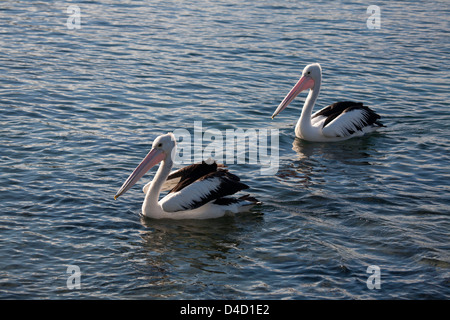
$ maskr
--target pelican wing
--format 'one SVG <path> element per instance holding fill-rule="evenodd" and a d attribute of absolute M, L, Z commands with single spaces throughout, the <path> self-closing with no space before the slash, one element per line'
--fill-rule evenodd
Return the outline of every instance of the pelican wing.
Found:
<path fill-rule="evenodd" d="M 178 182 L 171 188 L 166 188 L 166 190 L 172 189 L 170 192 L 174 192 L 179 191 L 185 187 L 191 184 L 200 178 L 205 176 L 208 174 L 215 172 L 220 168 L 226 167 L 222 164 L 218 164 L 215 162 L 209 164 L 204 161 L 203 162 L 190 165 L 175 171 L 170 174 L 166 180 L 165 185 L 167 184 L 167 186 L 172 185 L 176 181 Z"/>
<path fill-rule="evenodd" d="M 379 126 L 383 125 L 377 121 L 381 117 L 368 107 L 363 105 L 362 103 L 356 103 L 347 101 L 345 102 L 339 102 L 331 105 L 314 114 L 313 117 L 323 116 L 327 117 L 323 124 L 322 132 L 324 136 L 331 137 L 345 137 L 353 134 L 358 131 L 363 131 L 364 128 L 374 125 Z"/>
<path fill-rule="evenodd" d="M 161 200 L 160 204 L 165 212 L 173 212 L 196 209 L 211 201 L 219 199 L 233 194 L 241 190 L 249 188 L 248 186 L 240 182 L 240 179 L 235 175 L 230 173 L 226 170 L 217 170 L 219 171 L 212 172 L 202 177 L 178 190 L 175 190 L 176 188 Z M 186 182 L 189 179 L 185 179 Z"/>
<path fill-rule="evenodd" d="M 215 162 L 208 164 L 204 161 L 200 162 L 202 163 L 197 163 L 181 168 L 170 173 L 163 185 L 161 191 L 168 191 L 172 192 L 180 190 L 186 186 L 192 183 L 201 177 L 209 173 L 214 172 L 219 168 L 226 167 L 222 164 L 218 164 Z M 147 193 L 148 189 L 152 182 L 148 182 L 143 188 L 143 192 Z"/>
<path fill-rule="evenodd" d="M 316 112 L 312 115 L 312 119 L 316 117 L 323 116 L 328 118 L 330 117 L 334 117 L 333 119 L 337 116 L 344 112 L 347 108 L 358 107 L 362 107 L 364 103 L 358 103 L 351 101 L 340 101 L 342 102 L 337 102 L 330 105 Z"/>

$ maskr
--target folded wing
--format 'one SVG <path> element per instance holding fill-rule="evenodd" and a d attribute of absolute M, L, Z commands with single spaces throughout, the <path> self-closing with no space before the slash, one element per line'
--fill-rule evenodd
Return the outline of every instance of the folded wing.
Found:
<path fill-rule="evenodd" d="M 381 117 L 371 109 L 361 103 L 357 103 L 349 101 L 337 102 L 319 111 L 312 116 L 312 119 L 317 118 L 326 118 L 323 124 L 322 132 L 324 136 L 331 137 L 345 137 L 351 135 L 368 127 L 377 126 L 377 127 L 384 126 L 377 120 Z"/>
<path fill-rule="evenodd" d="M 181 179 L 177 186 L 171 190 L 172 191 L 159 202 L 165 212 L 174 212 L 186 210 L 192 210 L 200 207 L 211 201 L 217 200 L 236 193 L 241 190 L 249 188 L 248 186 L 240 182 L 240 178 L 235 175 L 228 172 L 227 170 L 220 169 L 202 176 L 193 181 L 193 178 L 187 177 Z"/>

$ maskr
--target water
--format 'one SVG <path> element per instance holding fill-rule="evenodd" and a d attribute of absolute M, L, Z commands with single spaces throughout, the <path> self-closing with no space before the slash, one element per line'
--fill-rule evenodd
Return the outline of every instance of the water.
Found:
<path fill-rule="evenodd" d="M 320 1 L 307 4 L 296 1 L 101 1 L 3 1 L 0 5 L 0 157 L 0 299 L 350 299 L 446 299 L 450 298 L 449 213 L 450 195 L 449 70 L 449 2 L 381 1 L 381 29 L 368 30 L 365 1 Z M 180 128 L 192 129 L 195 121 L 202 121 L 203 128 L 227 129 L 278 128 L 280 133 L 280 163 L 277 175 L 261 176 L 259 165 L 230 165 L 230 169 L 251 186 L 250 192 L 264 204 L 249 214 L 206 221 L 159 221 L 142 219 L 139 214 L 143 196 L 141 188 L 151 175 L 115 202 L 112 196 L 149 149 L 155 136 Z M 300 75 L 305 64 L 320 62 L 323 68 L 323 86 L 317 105 L 324 106 L 339 100 L 363 101 L 380 113 L 387 128 L 371 136 L 333 144 L 311 143 L 294 140 L 294 126 L 306 94 L 301 95 L 273 121 L 269 117 Z M 81 29 L 67 29 L 67 5 L 76 4 L 81 12 Z M 80 289 L 68 289 L 68 265 L 76 265 L 81 269 Z M 380 289 L 369 289 L 367 267 L 373 265 L 380 267 Z"/>

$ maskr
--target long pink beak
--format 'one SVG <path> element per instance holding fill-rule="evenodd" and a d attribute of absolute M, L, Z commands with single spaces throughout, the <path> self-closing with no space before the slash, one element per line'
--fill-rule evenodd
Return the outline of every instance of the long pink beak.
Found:
<path fill-rule="evenodd" d="M 120 189 L 119 189 L 114 197 L 115 200 L 120 196 L 130 189 L 142 176 L 154 166 L 160 162 L 165 159 L 166 155 L 165 155 L 164 151 L 157 149 L 152 149 L 142 161 L 136 168 L 124 183 Z"/>
<path fill-rule="evenodd" d="M 297 83 L 290 91 L 280 104 L 273 114 L 272 119 L 287 107 L 295 98 L 299 93 L 305 90 L 310 89 L 314 87 L 314 81 L 311 77 L 307 76 L 302 76 Z"/>

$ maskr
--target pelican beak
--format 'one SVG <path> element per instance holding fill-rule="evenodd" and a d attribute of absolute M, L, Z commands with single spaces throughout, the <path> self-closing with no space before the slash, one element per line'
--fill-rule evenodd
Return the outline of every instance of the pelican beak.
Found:
<path fill-rule="evenodd" d="M 307 76 L 302 76 L 297 83 L 290 91 L 280 104 L 275 111 L 272 116 L 272 119 L 287 107 L 294 99 L 299 93 L 305 90 L 310 89 L 314 87 L 314 81 L 311 77 Z"/>
<path fill-rule="evenodd" d="M 163 150 L 157 149 L 152 149 L 142 161 L 136 168 L 124 183 L 120 189 L 119 189 L 114 197 L 115 200 L 120 196 L 130 189 L 142 176 L 154 166 L 160 162 L 165 159 L 166 155 Z"/>

